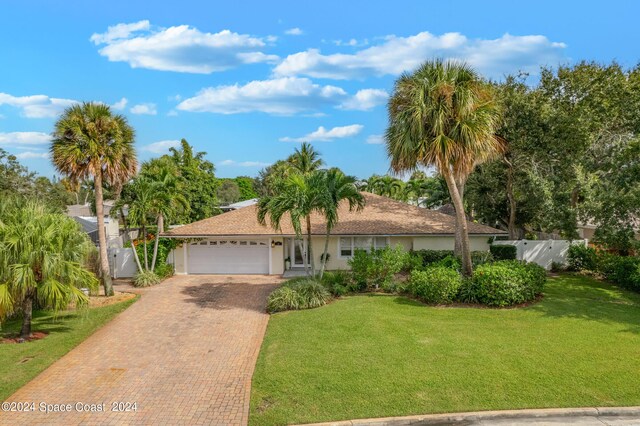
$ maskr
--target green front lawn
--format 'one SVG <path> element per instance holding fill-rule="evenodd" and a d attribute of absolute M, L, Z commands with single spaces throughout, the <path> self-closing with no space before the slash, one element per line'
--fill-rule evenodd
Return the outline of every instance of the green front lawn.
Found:
<path fill-rule="evenodd" d="M 526 308 L 502 309 L 429 307 L 402 297 L 383 295 L 369 295 L 346 297 L 322 308 L 276 314 L 270 320 L 253 379 L 250 424 L 271 425 L 431 413 L 523 408 L 640 405 L 640 296 L 588 278 L 565 275 L 549 280 L 543 301 Z"/>
<path fill-rule="evenodd" d="M 123 311 L 137 299 L 133 299 L 103 307 L 89 309 L 86 313 L 71 311 L 59 313 L 55 320 L 51 312 L 43 311 L 34 311 L 32 330 L 50 332 L 48 336 L 43 339 L 19 344 L 0 344 L 0 401 L 4 400 L 54 362 L 72 349 L 119 313 Z M 1 337 L 19 332 L 22 320 L 16 319 L 3 324 L 0 333 Z"/>

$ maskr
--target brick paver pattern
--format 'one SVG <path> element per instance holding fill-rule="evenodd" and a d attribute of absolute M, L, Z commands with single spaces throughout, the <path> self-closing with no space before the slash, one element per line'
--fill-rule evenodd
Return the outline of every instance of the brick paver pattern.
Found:
<path fill-rule="evenodd" d="M 268 320 L 265 310 L 266 298 L 279 282 L 277 278 L 266 276 L 177 276 L 144 291 L 138 301 L 10 397 L 8 401 L 56 404 L 81 402 L 91 404 L 105 403 L 105 413 L 75 412 L 46 414 L 41 412 L 0 413 L 0 424 L 66 424 L 178 424 L 237 425 L 246 424 L 248 420 L 251 379 Z M 137 412 L 111 412 L 112 402 L 137 403 Z"/>

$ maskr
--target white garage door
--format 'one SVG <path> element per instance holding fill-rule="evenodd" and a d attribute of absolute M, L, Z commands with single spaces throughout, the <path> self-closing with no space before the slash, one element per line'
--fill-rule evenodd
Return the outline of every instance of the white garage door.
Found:
<path fill-rule="evenodd" d="M 269 249 L 268 240 L 227 240 L 209 240 L 196 242 L 189 245 L 188 250 L 188 274 L 269 274 Z"/>

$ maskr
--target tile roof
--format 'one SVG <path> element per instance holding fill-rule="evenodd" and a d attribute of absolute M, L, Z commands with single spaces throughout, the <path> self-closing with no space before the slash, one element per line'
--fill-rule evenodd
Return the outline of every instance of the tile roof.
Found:
<path fill-rule="evenodd" d="M 346 203 L 339 207 L 339 221 L 332 231 L 332 235 L 442 235 L 454 234 L 455 226 L 455 217 L 431 210 L 410 205 L 406 203 L 369 193 L 363 192 L 366 202 L 365 208 L 359 212 L 350 211 Z M 256 235 L 295 235 L 288 215 L 283 216 L 280 230 L 273 229 L 269 224 L 262 226 L 257 222 L 257 205 L 253 205 L 174 228 L 162 235 L 169 237 L 191 237 L 221 235 L 225 236 Z M 506 232 L 487 226 L 468 221 L 469 234 L 503 234 Z M 320 214 L 312 214 L 312 235 L 325 235 L 325 223 Z"/>

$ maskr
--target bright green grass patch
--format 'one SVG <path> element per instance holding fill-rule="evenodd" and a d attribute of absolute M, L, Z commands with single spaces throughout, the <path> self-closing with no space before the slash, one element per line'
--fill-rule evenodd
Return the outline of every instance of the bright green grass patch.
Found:
<path fill-rule="evenodd" d="M 103 307 L 89 309 L 85 312 L 68 311 L 60 314 L 54 319 L 52 313 L 47 311 L 35 311 L 31 330 L 49 332 L 48 336 L 43 339 L 20 344 L 0 344 L 0 401 L 4 400 L 50 365 L 84 340 L 116 315 L 124 310 L 138 298 L 134 298 L 126 301 Z M 20 330 L 21 320 L 15 319 L 3 324 L 0 335 L 14 334 Z"/>
<path fill-rule="evenodd" d="M 348 297 L 317 309 L 272 315 L 253 378 L 250 423 L 254 425 L 274 425 L 430 413 L 519 408 L 640 405 L 640 296 L 589 278 L 564 275 L 549 280 L 543 301 L 526 308 L 514 309 L 448 308 L 426 306 L 402 297 L 378 295 Z"/>

